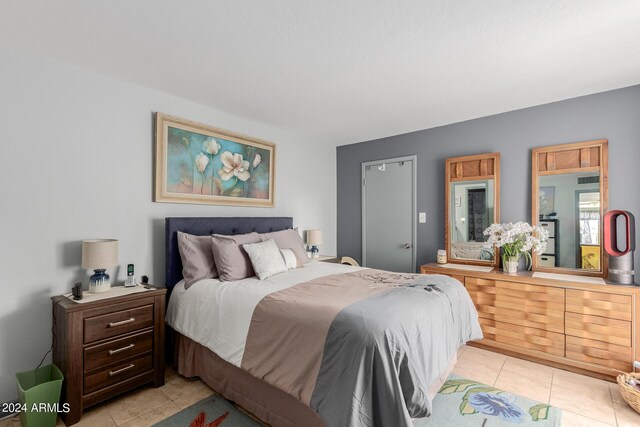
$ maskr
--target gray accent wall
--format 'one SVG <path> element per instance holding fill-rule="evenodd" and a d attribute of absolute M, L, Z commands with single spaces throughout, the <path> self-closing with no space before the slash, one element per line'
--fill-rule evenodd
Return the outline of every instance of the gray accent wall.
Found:
<path fill-rule="evenodd" d="M 609 140 L 609 209 L 626 209 L 636 216 L 640 231 L 640 85 L 622 89 L 586 96 L 410 133 L 337 147 L 337 248 L 339 256 L 350 256 L 361 260 L 361 163 L 386 158 L 417 155 L 417 212 L 427 212 L 427 222 L 417 227 L 417 268 L 423 263 L 436 261 L 436 250 L 444 248 L 444 241 L 445 159 L 449 157 L 494 152 L 501 153 L 501 222 L 531 221 L 531 149 L 536 147 L 605 138 Z M 635 253 L 636 282 L 640 282 L 640 247 Z M 393 226 L 393 217 L 389 217 L 389 225 Z"/>

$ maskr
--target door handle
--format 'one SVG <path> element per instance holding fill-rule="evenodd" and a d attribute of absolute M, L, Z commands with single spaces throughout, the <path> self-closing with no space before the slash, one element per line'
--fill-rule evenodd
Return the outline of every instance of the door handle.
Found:
<path fill-rule="evenodd" d="M 410 249 L 414 246 L 410 243 L 405 243 L 401 246 L 405 249 Z"/>

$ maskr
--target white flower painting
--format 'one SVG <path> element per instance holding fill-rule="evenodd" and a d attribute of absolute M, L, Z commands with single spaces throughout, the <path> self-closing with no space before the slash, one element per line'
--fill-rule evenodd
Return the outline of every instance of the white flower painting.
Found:
<path fill-rule="evenodd" d="M 156 179 L 156 201 L 170 201 L 188 203 L 231 204 L 261 206 L 273 206 L 275 144 L 243 136 L 219 129 L 158 114 L 156 145 L 157 158 Z"/>

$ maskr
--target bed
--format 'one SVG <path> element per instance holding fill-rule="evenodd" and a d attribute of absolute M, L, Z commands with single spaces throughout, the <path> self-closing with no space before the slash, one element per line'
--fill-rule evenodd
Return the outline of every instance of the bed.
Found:
<path fill-rule="evenodd" d="M 430 415 L 431 400 L 455 363 L 457 349 L 464 342 L 482 337 L 476 310 L 460 282 L 445 276 L 402 274 L 330 263 L 314 262 L 261 281 L 254 277 L 233 282 L 205 279 L 185 290 L 176 235 L 179 230 L 194 235 L 264 233 L 293 228 L 293 219 L 286 217 L 260 218 L 166 218 L 166 284 L 171 295 L 167 311 L 167 323 L 175 332 L 175 364 L 180 375 L 200 378 L 218 392 L 274 426 L 409 426 Z"/>

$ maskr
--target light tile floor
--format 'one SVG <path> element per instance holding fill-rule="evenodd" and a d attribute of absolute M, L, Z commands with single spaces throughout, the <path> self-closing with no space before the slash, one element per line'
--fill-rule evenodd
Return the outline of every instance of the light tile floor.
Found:
<path fill-rule="evenodd" d="M 459 359 L 454 369 L 455 374 L 479 381 L 516 394 L 563 408 L 563 427 L 623 427 L 640 426 L 640 416 L 623 401 L 616 384 L 471 347 L 463 347 L 459 352 Z M 167 368 L 165 386 L 158 388 L 146 387 L 88 410 L 76 427 L 146 427 L 166 418 L 214 393 L 209 387 L 199 380 L 189 380 Z M 20 421 L 8 419 L 0 422 L 0 427 L 19 427 Z M 60 419 L 57 425 L 65 426 Z"/>
<path fill-rule="evenodd" d="M 563 409 L 563 427 L 607 427 L 616 426 L 621 427 L 640 426 L 640 415 L 626 404 L 619 393 L 617 384 L 511 357 L 473 347 L 464 347 L 453 373 L 467 378 L 476 380 L 519 395 L 558 407 Z"/>

